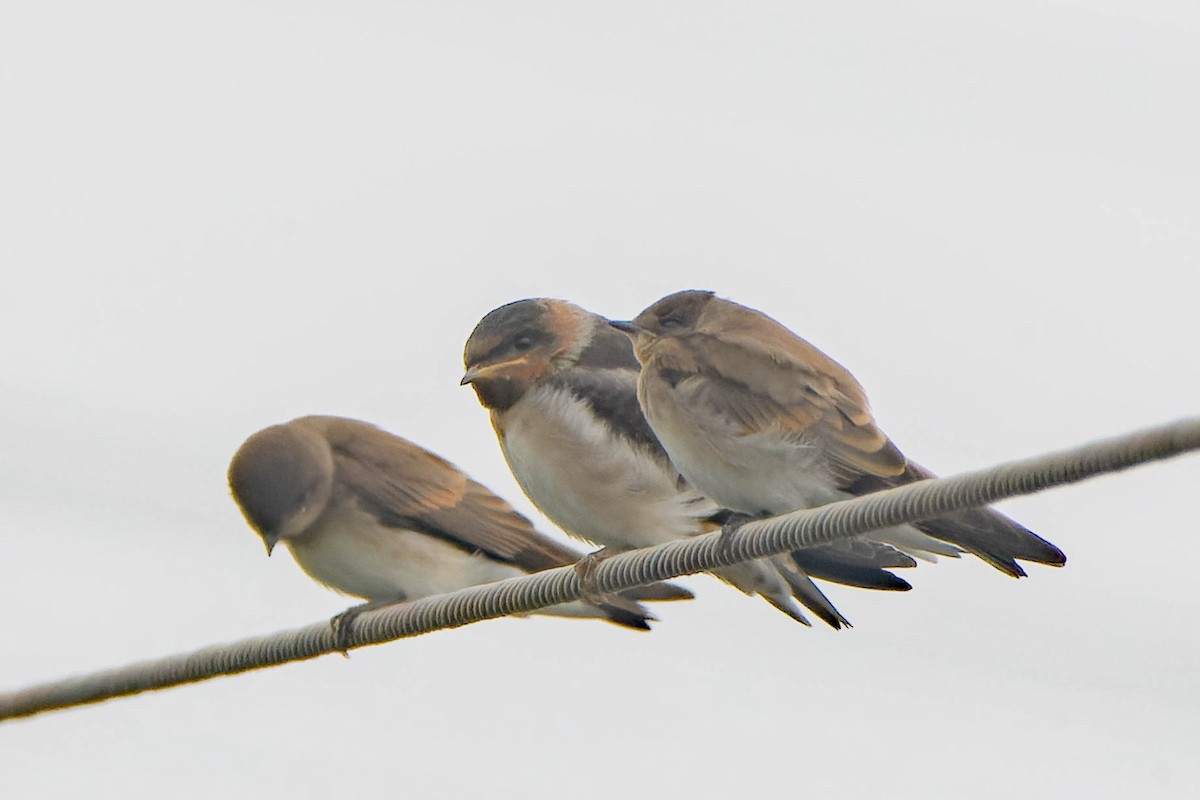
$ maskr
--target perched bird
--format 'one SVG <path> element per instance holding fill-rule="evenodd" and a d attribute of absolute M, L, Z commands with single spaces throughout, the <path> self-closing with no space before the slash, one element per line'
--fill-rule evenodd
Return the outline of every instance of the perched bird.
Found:
<path fill-rule="evenodd" d="M 543 513 L 568 533 L 613 552 L 649 546 L 718 529 L 728 513 L 682 478 L 637 406 L 638 363 L 628 337 L 612 328 L 606 319 L 560 299 L 526 299 L 497 308 L 484 317 L 467 340 L 464 355 L 466 371 L 461 383 L 472 385 L 483 406 L 487 407 L 505 458 L 522 489 Z M 793 597 L 835 628 L 848 623 L 809 579 L 809 575 L 858 586 L 883 589 L 909 589 L 909 585 L 884 568 L 914 566 L 912 559 L 886 546 L 865 540 L 844 545 L 821 548 L 720 568 L 713 574 L 747 593 L 757 594 L 796 620 L 807 623 Z"/>
<path fill-rule="evenodd" d="M 631 321 L 611 323 L 631 336 L 642 368 L 638 384 L 639 403 L 649 423 L 680 472 L 699 489 L 730 509 L 757 517 L 812 507 L 933 477 L 931 472 L 906 458 L 875 423 L 862 387 L 845 368 L 768 316 L 705 291 L 683 291 L 660 299 Z M 993 509 L 963 511 L 869 534 L 915 554 L 945 552 L 946 543 L 976 555 L 1003 572 L 1018 578 L 1025 573 L 1018 560 L 1061 566 L 1066 556 L 1056 547 Z"/>
<path fill-rule="evenodd" d="M 262 537 L 269 553 L 281 541 L 289 547 L 298 565 L 315 580 L 342 593 L 366 599 L 371 606 L 419 598 L 574 563 L 581 555 L 535 531 L 532 524 L 504 501 L 445 460 L 408 441 L 361 421 L 327 416 L 307 416 L 253 434 L 233 456 L 228 476 L 233 496 L 251 527 Z M 607 597 L 597 606 L 581 600 L 542 609 L 535 613 L 576 617 L 601 617 L 627 627 L 647 630 L 652 617 L 635 600 L 687 599 L 692 594 L 671 584 L 659 584 Z"/>

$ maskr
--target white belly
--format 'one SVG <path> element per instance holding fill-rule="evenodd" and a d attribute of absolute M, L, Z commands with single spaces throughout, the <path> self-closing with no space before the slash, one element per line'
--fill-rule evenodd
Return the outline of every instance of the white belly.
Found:
<path fill-rule="evenodd" d="M 681 408 L 666 384 L 656 383 L 653 387 L 639 388 L 644 409 L 653 429 L 682 475 L 696 487 L 723 506 L 753 516 L 774 515 L 820 506 L 850 498 L 850 494 L 836 487 L 823 470 L 820 451 L 815 447 L 788 441 L 769 434 L 739 435 L 728 421 L 705 409 L 696 410 Z M 936 540 L 908 525 L 872 531 L 869 538 L 890 544 L 916 557 L 934 560 L 936 555 L 956 555 L 957 548 Z"/>
<path fill-rule="evenodd" d="M 513 474 L 533 503 L 548 517 L 568 533 L 594 543 L 620 549 L 644 547 L 696 534 L 701 521 L 717 510 L 716 505 L 691 489 L 679 490 L 673 469 L 621 438 L 593 414 L 589 406 L 564 390 L 538 387 L 530 392 L 506 414 L 502 448 Z"/>
<path fill-rule="evenodd" d="M 820 471 L 820 453 L 816 448 L 782 440 L 769 434 L 740 435 L 728 421 L 705 409 L 694 410 L 681 408 L 665 383 L 655 382 L 643 390 L 641 397 L 648 420 L 681 474 L 701 491 L 725 507 L 750 515 L 775 514 L 821 505 L 846 498 Z"/>
<path fill-rule="evenodd" d="M 323 516 L 307 535 L 297 540 L 285 540 L 298 564 L 314 579 L 340 592 L 370 600 L 414 599 L 524 574 L 517 568 L 465 550 L 431 536 L 415 532 L 380 526 L 374 518 L 356 509 L 345 509 Z"/>

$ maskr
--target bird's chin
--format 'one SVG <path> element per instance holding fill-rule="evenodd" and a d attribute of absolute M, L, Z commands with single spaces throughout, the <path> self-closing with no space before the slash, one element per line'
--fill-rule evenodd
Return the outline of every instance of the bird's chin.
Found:
<path fill-rule="evenodd" d="M 645 364 L 650 350 L 659 339 L 657 335 L 631 321 L 616 321 L 610 320 L 608 325 L 624 333 L 631 339 L 635 355 L 641 363 Z"/>
<path fill-rule="evenodd" d="M 524 392 L 524 387 L 516 381 L 500 377 L 476 380 L 470 384 L 482 406 L 491 410 L 504 411 L 511 407 L 520 399 Z"/>

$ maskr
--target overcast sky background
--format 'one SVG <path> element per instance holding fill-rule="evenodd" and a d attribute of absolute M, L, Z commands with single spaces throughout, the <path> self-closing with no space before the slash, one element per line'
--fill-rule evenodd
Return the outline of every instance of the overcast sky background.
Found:
<path fill-rule="evenodd" d="M 1200 11 L 1194 2 L 1088 3 L 732 3 L 150 2 L 8 4 L 0 15 L 0 601 L 0 689 L 310 623 L 341 611 L 349 602 L 309 581 L 282 550 L 271 561 L 228 498 L 227 460 L 251 432 L 305 413 L 365 418 L 442 454 L 530 514 L 471 390 L 459 387 L 462 343 L 483 313 L 522 296 L 562 296 L 605 315 L 628 318 L 668 291 L 705 287 L 771 314 L 849 367 L 867 387 L 880 423 L 909 455 L 945 475 L 1084 442 L 1199 412 Z M 582 620 L 508 620 L 1 725 L 0 780 L 8 797 L 334 797 L 763 797 L 810 793 L 833 797 L 1180 797 L 1200 782 L 1200 606 L 1195 589 L 1200 459 L 1189 458 L 1005 503 L 1002 508 L 1065 549 L 1070 563 L 1014 582 L 971 558 L 905 572 L 916 590 L 903 595 L 830 588 L 854 630 L 809 629 L 707 577 L 686 578 L 699 599 L 663 607 L 651 635 Z"/>

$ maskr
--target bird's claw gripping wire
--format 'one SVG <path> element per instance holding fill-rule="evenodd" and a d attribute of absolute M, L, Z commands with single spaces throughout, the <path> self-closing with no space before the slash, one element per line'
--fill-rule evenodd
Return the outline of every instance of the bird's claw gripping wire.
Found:
<path fill-rule="evenodd" d="M 403 600 L 385 600 L 381 601 L 373 601 L 350 607 L 345 611 L 333 617 L 329 621 L 335 651 L 340 652 L 344 657 L 349 658 L 348 645 L 350 632 L 356 619 L 363 613 L 394 604 Z"/>
<path fill-rule="evenodd" d="M 608 547 L 603 547 L 582 557 L 574 566 L 574 570 L 579 579 L 581 597 L 592 604 L 599 605 L 604 603 L 606 599 L 605 593 L 600 589 L 597 577 L 597 570 L 601 562 L 617 554 Z"/>
<path fill-rule="evenodd" d="M 733 536 L 742 526 L 756 518 L 750 515 L 737 512 L 730 512 L 723 521 L 717 541 L 718 549 L 723 557 L 731 557 L 733 548 Z"/>

